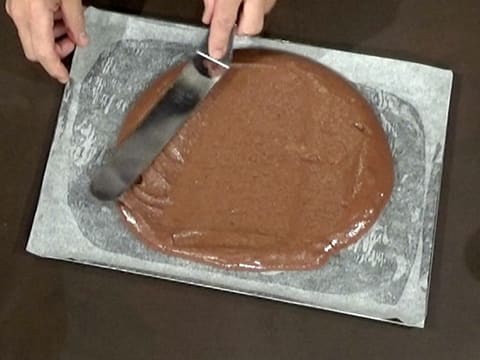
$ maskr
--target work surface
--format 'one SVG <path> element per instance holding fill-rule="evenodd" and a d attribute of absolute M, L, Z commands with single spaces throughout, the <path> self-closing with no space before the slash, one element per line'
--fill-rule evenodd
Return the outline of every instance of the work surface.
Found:
<path fill-rule="evenodd" d="M 0 149 L 1 163 L 0 196 L 2 203 L 0 210 L 0 359 L 141 359 L 164 358 L 300 359 L 304 358 L 375 359 L 476 359 L 480 350 L 480 192 L 476 189 L 480 183 L 480 122 L 477 117 L 480 110 L 480 51 L 477 37 L 480 32 L 480 4 L 474 0 L 440 4 L 436 1 L 340 1 L 333 5 L 326 1 L 292 1 L 282 0 L 269 19 L 265 35 L 318 45 L 410 60 L 453 69 L 456 76 L 453 94 L 435 252 L 429 313 L 425 330 L 414 330 L 341 315 L 104 270 L 35 258 L 24 251 L 34 212 L 63 89 L 47 77 L 39 68 L 25 62 L 13 27 L 4 13 L 0 14 L 2 49 L 0 64 Z M 104 8 L 196 24 L 201 15 L 201 1 L 178 1 L 172 2 L 136 1 L 98 1 L 93 4 Z"/>

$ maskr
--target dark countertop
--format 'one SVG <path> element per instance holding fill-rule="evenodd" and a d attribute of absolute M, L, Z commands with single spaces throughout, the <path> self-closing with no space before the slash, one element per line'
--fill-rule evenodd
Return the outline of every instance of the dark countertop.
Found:
<path fill-rule="evenodd" d="M 5 14 L 1 11 L 0 106 L 0 317 L 0 359 L 191 359 L 467 359 L 479 359 L 480 349 L 480 180 L 480 2 L 476 0 L 363 0 L 314 1 L 310 0 L 281 0 L 267 23 L 266 35 L 318 45 L 421 62 L 453 69 L 455 76 L 433 268 L 429 314 L 425 329 L 410 329 L 363 319 L 106 270 L 37 258 L 24 251 L 35 209 L 63 88 L 51 80 L 38 67 L 24 60 L 14 27 Z M 201 0 L 153 1 L 104 0 L 94 2 L 100 7 L 197 24 L 201 11 Z"/>

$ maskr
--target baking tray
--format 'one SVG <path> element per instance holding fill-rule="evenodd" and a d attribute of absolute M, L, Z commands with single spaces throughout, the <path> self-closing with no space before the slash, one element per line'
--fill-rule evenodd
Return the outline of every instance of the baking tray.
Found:
<path fill-rule="evenodd" d="M 312 271 L 240 272 L 225 270 L 165 255 L 147 248 L 127 230 L 115 205 L 102 203 L 91 197 L 88 187 L 93 170 L 100 165 L 108 149 L 113 146 L 123 118 L 130 105 L 151 80 L 192 53 L 205 35 L 205 29 L 196 27 L 120 14 L 88 8 L 86 14 L 87 28 L 91 38 L 89 48 L 76 50 L 71 70 L 71 81 L 65 90 L 27 250 L 36 255 L 108 268 L 344 313 L 423 328 L 427 312 L 428 294 L 449 105 L 453 76 L 452 71 L 409 62 L 315 47 L 278 40 L 239 37 L 235 41 L 235 48 L 257 47 L 283 50 L 305 56 L 334 69 L 354 84 L 377 111 L 392 150 L 395 167 L 395 185 L 391 200 L 377 222 L 362 240 L 332 257 L 325 266 Z"/>

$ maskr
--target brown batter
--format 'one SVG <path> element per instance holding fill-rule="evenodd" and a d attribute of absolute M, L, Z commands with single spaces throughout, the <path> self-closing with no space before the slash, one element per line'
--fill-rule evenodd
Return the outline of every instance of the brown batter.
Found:
<path fill-rule="evenodd" d="M 319 64 L 297 56 L 273 51 L 244 50 L 236 52 L 234 65 L 187 123 L 143 175 L 139 183 L 121 197 L 120 208 L 131 230 L 149 245 L 163 252 L 231 269 L 279 270 L 315 268 L 324 264 L 328 257 L 358 240 L 373 224 L 390 197 L 393 184 L 393 166 L 390 150 L 384 133 L 373 111 L 359 93 L 337 74 Z M 119 137 L 120 141 L 131 133 L 178 74 L 179 67 L 157 79 L 132 108 Z"/>

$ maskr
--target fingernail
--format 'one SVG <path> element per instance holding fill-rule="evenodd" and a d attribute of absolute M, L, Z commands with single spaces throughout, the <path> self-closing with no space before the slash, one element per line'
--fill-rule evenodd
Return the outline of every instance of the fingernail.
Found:
<path fill-rule="evenodd" d="M 224 54 L 226 50 L 225 48 L 215 48 L 217 49 L 213 49 L 211 53 L 211 56 L 216 59 L 220 59 Z"/>
<path fill-rule="evenodd" d="M 61 83 L 63 84 L 67 84 L 69 82 L 70 78 L 68 76 L 66 77 L 62 77 L 60 80 Z"/>
<path fill-rule="evenodd" d="M 87 45 L 89 40 L 88 36 L 86 32 L 81 32 L 79 36 L 79 40 L 80 44 L 78 45 L 82 46 L 86 46 Z"/>

